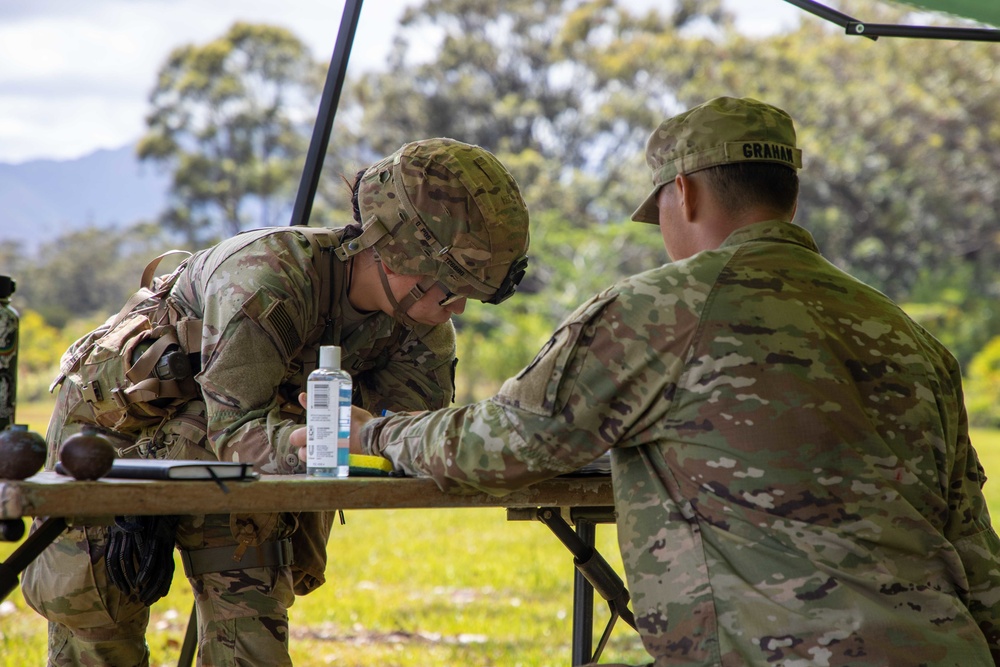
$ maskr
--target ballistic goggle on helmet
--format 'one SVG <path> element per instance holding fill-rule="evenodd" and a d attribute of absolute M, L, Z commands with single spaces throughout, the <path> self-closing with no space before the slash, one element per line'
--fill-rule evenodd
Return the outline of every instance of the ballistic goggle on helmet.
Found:
<path fill-rule="evenodd" d="M 336 250 L 342 259 L 373 246 L 381 262 L 395 273 L 426 276 L 416 289 L 424 294 L 437 282 L 454 298 L 466 297 L 497 305 L 512 295 L 525 272 L 529 239 L 527 209 L 514 179 L 496 157 L 481 147 L 446 138 L 436 138 L 405 144 L 396 152 L 365 170 L 358 188 L 358 206 L 364 232 Z"/>

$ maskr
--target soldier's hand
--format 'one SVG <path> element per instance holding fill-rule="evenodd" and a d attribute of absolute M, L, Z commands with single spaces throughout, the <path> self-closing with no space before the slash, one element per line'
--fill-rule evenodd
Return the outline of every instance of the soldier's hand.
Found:
<path fill-rule="evenodd" d="M 358 454 L 363 454 L 360 433 L 362 428 L 375 417 L 372 414 L 356 406 L 352 406 L 350 449 L 351 453 Z"/>
<path fill-rule="evenodd" d="M 294 429 L 290 435 L 290 443 L 293 449 L 297 450 L 297 456 L 304 465 L 306 463 L 307 449 L 307 435 L 306 428 L 305 426 Z"/>
<path fill-rule="evenodd" d="M 304 465 L 307 461 L 307 431 L 305 425 L 294 430 L 290 435 L 290 443 L 292 447 L 298 449 L 297 456 Z M 298 397 L 299 403 L 304 409 L 308 409 L 308 396 L 306 392 L 301 392 Z"/>

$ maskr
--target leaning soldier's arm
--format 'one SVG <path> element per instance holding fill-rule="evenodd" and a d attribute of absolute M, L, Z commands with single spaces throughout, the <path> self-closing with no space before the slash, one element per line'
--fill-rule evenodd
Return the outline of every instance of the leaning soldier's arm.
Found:
<path fill-rule="evenodd" d="M 384 366 L 359 374 L 355 379 L 356 390 L 360 393 L 362 407 L 376 416 L 386 411 L 394 412 L 432 410 L 451 405 L 454 392 L 455 343 L 454 326 L 449 322 L 421 330 L 405 339 L 396 350 L 392 350 Z"/>
<path fill-rule="evenodd" d="M 250 323 L 244 321 L 230 329 L 233 334 L 226 344 L 234 349 L 231 353 L 224 351 L 211 362 L 200 376 L 207 409 L 209 442 L 219 460 L 252 463 L 258 471 L 273 474 L 297 473 L 301 467 L 296 450 L 289 442 L 290 433 L 300 425 L 282 415 L 278 391 L 278 380 L 284 376 L 286 368 L 280 354 Z"/>
<path fill-rule="evenodd" d="M 644 424 L 666 409 L 660 385 L 679 370 L 680 356 L 665 356 L 677 360 L 672 369 L 642 337 L 620 325 L 621 307 L 613 290 L 585 304 L 560 327 L 533 362 L 517 376 L 507 381 L 496 397 L 472 405 L 413 416 L 401 415 L 373 421 L 363 434 L 362 446 L 366 453 L 379 454 L 393 461 L 396 468 L 409 474 L 432 476 L 444 490 L 476 490 L 500 494 L 579 468 L 606 451 L 627 441 Z M 649 382 L 649 369 L 655 369 L 657 380 Z M 662 340 L 676 340 L 668 331 Z"/>
<path fill-rule="evenodd" d="M 284 270 L 275 272 L 276 259 L 269 254 L 270 265 L 254 248 L 225 262 L 215 271 L 206 291 L 216 297 L 206 298 L 203 325 L 202 371 L 197 378 L 206 402 L 210 445 L 219 460 L 248 462 L 264 473 L 283 474 L 301 471 L 302 465 L 288 438 L 298 424 L 282 415 L 282 405 L 278 389 L 305 337 L 305 325 L 316 320 L 310 276 L 302 273 L 300 267 L 309 265 L 306 247 L 300 244 L 286 244 L 267 251 L 283 253 L 280 263 Z"/>

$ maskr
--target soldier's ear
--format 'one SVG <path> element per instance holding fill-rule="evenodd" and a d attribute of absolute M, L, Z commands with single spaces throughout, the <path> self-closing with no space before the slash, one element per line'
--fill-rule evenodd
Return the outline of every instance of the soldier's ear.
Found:
<path fill-rule="evenodd" d="M 685 175 L 679 174 L 675 178 L 674 184 L 677 189 L 678 202 L 682 213 L 686 221 L 690 223 L 695 221 L 698 210 L 700 190 L 700 186 L 697 180 Z"/>

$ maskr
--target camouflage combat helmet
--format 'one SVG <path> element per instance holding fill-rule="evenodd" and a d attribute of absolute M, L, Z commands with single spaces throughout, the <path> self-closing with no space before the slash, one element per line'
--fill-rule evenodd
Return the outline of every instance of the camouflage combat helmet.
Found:
<path fill-rule="evenodd" d="M 381 262 L 395 273 L 427 276 L 417 287 L 417 299 L 437 282 L 454 295 L 477 299 L 487 303 L 499 303 L 511 295 L 522 277 L 527 263 L 526 253 L 529 240 L 527 210 L 514 178 L 492 154 L 480 147 L 445 138 L 435 138 L 406 144 L 389 156 L 365 170 L 357 190 L 363 233 L 336 249 L 342 260 L 373 246 Z"/>

